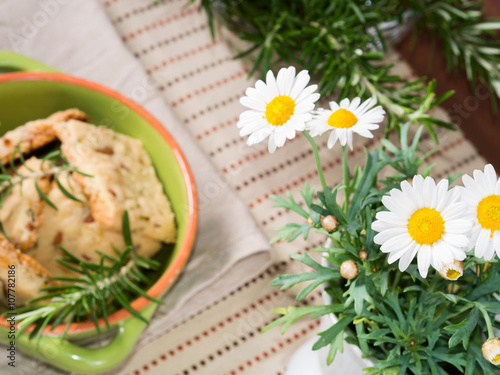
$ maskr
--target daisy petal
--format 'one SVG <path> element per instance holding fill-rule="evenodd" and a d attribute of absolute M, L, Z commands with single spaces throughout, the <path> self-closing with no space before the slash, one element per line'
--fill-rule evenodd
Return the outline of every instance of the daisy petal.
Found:
<path fill-rule="evenodd" d="M 480 258 L 484 256 L 486 252 L 488 244 L 490 240 L 490 231 L 488 230 L 482 229 L 478 237 L 477 241 L 475 245 L 475 256 Z"/>
<path fill-rule="evenodd" d="M 426 278 L 428 273 L 428 269 L 430 265 L 431 261 L 431 248 L 429 245 L 425 245 L 420 247 L 418 251 L 417 260 L 418 268 L 420 275 L 424 278 Z"/>
<path fill-rule="evenodd" d="M 276 145 L 274 141 L 274 137 L 269 137 L 268 147 L 268 151 L 271 153 L 274 153 L 276 149 Z"/>
<path fill-rule="evenodd" d="M 246 96 L 245 96 L 240 99 L 240 103 L 244 106 L 251 109 L 262 112 L 265 112 L 266 108 L 266 105 L 264 101 L 257 100 L 257 99 Z"/>
<path fill-rule="evenodd" d="M 310 77 L 307 70 L 300 71 L 296 78 L 292 89 L 289 95 L 292 99 L 296 100 L 297 98 L 303 91 L 306 87 L 310 80 Z"/>
<path fill-rule="evenodd" d="M 347 98 L 344 98 L 339 104 L 340 108 L 344 108 L 345 109 L 349 108 L 350 102 L 351 101 Z"/>
<path fill-rule="evenodd" d="M 406 248 L 406 252 L 405 253 L 400 259 L 398 266 L 400 271 L 402 272 L 406 270 L 414 258 L 418 250 L 418 246 L 417 245 L 412 243 Z"/>
<path fill-rule="evenodd" d="M 251 146 L 260 142 L 269 136 L 272 132 L 272 128 L 271 126 L 267 126 L 263 128 L 256 131 L 251 134 L 247 141 L 247 145 Z"/>

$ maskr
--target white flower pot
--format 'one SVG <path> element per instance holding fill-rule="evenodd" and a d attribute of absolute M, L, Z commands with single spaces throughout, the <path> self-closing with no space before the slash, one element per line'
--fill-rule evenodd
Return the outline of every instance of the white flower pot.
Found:
<path fill-rule="evenodd" d="M 333 363 L 327 367 L 327 356 L 329 348 L 328 346 L 313 352 L 312 347 L 318 337 L 313 337 L 305 343 L 294 353 L 285 370 L 285 375 L 362 375 L 364 368 L 373 366 L 373 362 L 368 359 L 362 357 L 362 353 L 359 347 L 348 343 L 344 341 L 344 349 L 343 353 L 337 353 Z M 333 313 L 322 317 L 319 332 L 326 330 L 338 321 L 337 317 Z M 331 297 L 323 290 L 322 295 L 325 304 L 331 304 Z M 322 262 L 322 266 L 330 266 L 329 262 L 323 257 Z M 325 247 L 331 247 L 331 240 L 329 239 L 325 242 Z"/>

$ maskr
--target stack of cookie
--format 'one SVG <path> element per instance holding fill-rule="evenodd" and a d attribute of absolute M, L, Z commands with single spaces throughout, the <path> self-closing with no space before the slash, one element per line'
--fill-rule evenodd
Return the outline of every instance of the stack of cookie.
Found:
<path fill-rule="evenodd" d="M 133 242 L 137 253 L 148 258 L 157 253 L 164 243 L 174 243 L 176 236 L 174 216 L 148 154 L 139 140 L 117 133 L 110 129 L 89 124 L 87 114 L 75 109 L 54 113 L 46 119 L 33 121 L 6 133 L 0 140 L 0 161 L 7 166 L 20 158 L 19 149 L 26 161 L 18 169 L 18 173 L 33 176 L 14 188 L 0 207 L 0 221 L 8 238 L 0 236 L 0 284 L 5 284 L 8 266 L 14 264 L 19 270 L 23 269 L 34 282 L 28 283 L 22 280 L 22 287 L 17 288 L 16 297 L 18 305 L 41 295 L 40 288 L 52 284 L 51 276 L 73 276 L 78 275 L 56 261 L 62 256 L 60 245 L 83 261 L 98 263 L 101 257 L 96 250 L 111 256 L 116 256 L 114 249 L 123 250 L 125 246 L 121 228 L 124 209 L 128 211 Z M 58 182 L 78 200 L 70 199 L 51 177 L 51 173 L 38 173 L 42 170 L 41 159 L 29 155 L 39 152 L 41 148 L 59 141 L 61 151 L 70 164 L 85 175 L 68 170 L 58 174 Z M 40 190 L 56 207 L 50 207 L 40 196 Z M 5 293 L 0 292 L 0 302 L 5 302 Z"/>

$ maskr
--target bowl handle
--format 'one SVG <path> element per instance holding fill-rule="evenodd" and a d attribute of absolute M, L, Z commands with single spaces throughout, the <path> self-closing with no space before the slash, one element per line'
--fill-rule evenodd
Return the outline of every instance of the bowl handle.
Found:
<path fill-rule="evenodd" d="M 15 53 L 10 51 L 0 50 L 0 73 L 3 73 L 15 71 L 33 71 L 54 72 L 58 71 L 38 61 L 25 56 L 20 54 Z"/>
<path fill-rule="evenodd" d="M 130 353 L 147 325 L 146 323 L 134 317 L 130 317 L 125 320 L 117 324 L 117 333 L 108 345 L 94 349 L 85 348 L 74 344 L 65 339 L 64 340 L 58 337 L 45 335 L 40 338 L 39 347 L 37 351 L 35 348 L 35 339 L 29 340 L 29 334 L 22 334 L 14 340 L 16 348 L 30 355 L 61 369 L 82 374 L 98 374 L 109 370 L 115 367 L 123 361 Z M 149 322 L 157 306 L 155 303 L 150 303 L 141 313 Z M 1 341 L 6 341 L 2 339 L 8 335 L 2 335 Z"/>

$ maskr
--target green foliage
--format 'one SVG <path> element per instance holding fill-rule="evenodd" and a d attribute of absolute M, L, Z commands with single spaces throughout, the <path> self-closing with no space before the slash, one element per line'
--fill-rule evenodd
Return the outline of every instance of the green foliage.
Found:
<path fill-rule="evenodd" d="M 344 169 L 344 184 L 317 193 L 317 200 L 308 184 L 301 193 L 304 203 L 297 202 L 288 192 L 287 199 L 273 197 L 279 206 L 297 212 L 304 221 L 315 216 L 311 224 L 290 224 L 279 230 L 278 239 L 291 241 L 312 229 L 330 238 L 331 246 L 314 249 L 323 254 L 327 264 L 319 264 L 307 254 L 290 256 L 309 267 L 313 272 L 283 275 L 273 280 L 272 285 L 287 289 L 305 283 L 305 287 L 297 294 L 297 300 L 301 300 L 316 288 L 325 287 L 331 301 L 322 306 L 312 306 L 276 310 L 282 316 L 269 325 L 265 330 L 282 324 L 282 333 L 296 320 L 308 316 L 315 318 L 331 313 L 337 314 L 338 322 L 320 334 L 313 350 L 329 345 L 328 362 L 332 362 L 338 352 L 342 350 L 345 332 L 353 332 L 345 340 L 360 347 L 364 356 L 375 359 L 373 366 L 365 370 L 368 375 L 383 374 L 495 374 L 496 367 L 482 357 L 481 346 L 495 323 L 494 317 L 500 310 L 500 303 L 493 294 L 500 291 L 500 262 L 489 261 L 489 268 L 485 268 L 486 261 L 470 256 L 464 262 L 464 275 L 453 283 L 432 272 L 426 280 L 419 275 L 416 264 L 411 264 L 405 272 L 400 272 L 395 264 L 387 265 L 386 256 L 373 241 L 374 233 L 371 227 L 376 212 L 382 209 L 381 198 L 391 189 L 399 186 L 400 182 L 412 177 L 421 170 L 427 175 L 433 166 L 424 164 L 431 152 L 423 155 L 418 148 L 425 125 L 420 125 L 412 136 L 408 122 L 400 127 L 399 142 L 383 141 L 383 150 L 366 151 L 366 164 L 357 167 L 353 174 Z M 359 272 L 354 280 L 344 280 L 340 274 L 340 265 L 347 260 L 355 261 Z M 331 233 L 324 230 L 317 215 L 335 215 L 340 225 Z M 345 194 L 342 204 L 337 202 L 337 194 L 341 189 Z M 367 259 L 360 259 L 359 250 L 367 251 Z M 379 176 L 384 169 L 384 176 L 390 176 L 381 181 Z"/>
<path fill-rule="evenodd" d="M 470 336 L 477 324 L 479 320 L 479 311 L 477 308 L 473 308 L 468 316 L 458 324 L 451 325 L 444 328 L 447 331 L 453 333 L 449 341 L 449 346 L 453 347 L 461 342 L 463 343 L 464 350 L 468 348 Z"/>
<path fill-rule="evenodd" d="M 316 271 L 314 272 L 299 274 L 281 275 L 270 284 L 274 286 L 282 286 L 282 289 L 286 289 L 308 280 L 313 280 L 313 282 L 311 283 L 298 294 L 297 299 L 299 301 L 306 297 L 312 290 L 326 282 L 340 278 L 340 273 L 338 269 L 334 269 L 322 266 L 316 262 L 308 255 L 291 254 L 290 257 L 303 263 L 314 269 Z"/>
<path fill-rule="evenodd" d="M 240 1 L 236 0 L 201 0 L 201 7 L 206 11 L 211 31 L 214 36 L 214 19 L 219 19 L 242 40 L 250 45 L 236 57 L 251 56 L 253 67 L 250 73 L 259 72 L 263 78 L 267 71 L 285 65 L 293 65 L 309 70 L 319 84 L 321 94 L 328 95 L 338 92 L 339 98 L 356 96 L 373 97 L 386 108 L 389 116 L 387 132 L 405 122 L 420 122 L 430 129 L 435 125 L 449 127 L 450 125 L 430 115 L 428 111 L 452 93 L 436 98 L 434 81 L 426 86 L 424 78 L 409 80 L 391 73 L 392 64 L 382 62 L 393 37 L 391 30 L 387 30 L 387 24 L 401 25 L 413 21 L 415 31 L 426 30 L 443 45 L 448 65 L 452 69 L 465 69 L 469 80 L 473 86 L 478 79 L 487 84 L 491 92 L 500 96 L 500 53 L 499 42 L 491 37 L 500 27 L 500 21 L 484 19 L 480 3 L 461 0 L 409 0 L 405 1 L 389 0 L 372 1 L 358 0 L 301 0 L 297 1 L 273 0 Z"/>

